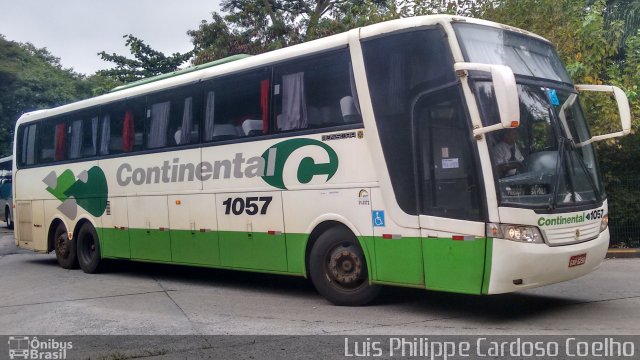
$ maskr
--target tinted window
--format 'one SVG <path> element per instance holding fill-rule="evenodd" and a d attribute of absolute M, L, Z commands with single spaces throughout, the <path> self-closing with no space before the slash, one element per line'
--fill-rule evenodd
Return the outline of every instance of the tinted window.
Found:
<path fill-rule="evenodd" d="M 32 124 L 30 125 L 21 127 L 19 133 L 18 140 L 19 138 L 18 155 L 18 163 L 21 165 L 33 165 L 35 162 L 35 150 L 36 128 L 36 124 Z"/>
<path fill-rule="evenodd" d="M 343 49 L 325 54 L 310 57 L 285 63 L 274 68 L 274 85 L 273 90 L 276 127 L 279 131 L 336 126 L 361 122 L 361 118 L 354 84 L 352 80 L 350 59 L 348 49 Z"/>
<path fill-rule="evenodd" d="M 198 121 L 201 109 L 200 95 L 196 88 L 193 87 L 184 89 L 174 89 L 148 97 L 147 124 L 146 128 L 147 146 L 150 149 L 164 147 L 169 147 L 194 143 L 199 142 L 199 130 L 200 126 Z"/>
<path fill-rule="evenodd" d="M 269 95 L 270 72 L 266 68 L 239 75 L 230 76 L 216 79 L 206 84 L 204 94 L 204 114 L 202 137 L 205 142 L 225 140 L 264 134 L 268 133 Z"/>
<path fill-rule="evenodd" d="M 413 104 L 421 94 L 456 81 L 451 54 L 443 31 L 436 28 L 396 34 L 366 41 L 363 45 L 367 77 L 376 120 L 385 158 L 397 201 L 400 207 L 409 214 L 417 214 L 415 167 L 411 118 Z"/>
<path fill-rule="evenodd" d="M 454 27 L 466 60 L 470 62 L 507 65 L 516 74 L 545 78 L 570 83 L 571 81 L 558 56 L 552 45 L 540 39 L 506 30 L 482 25 L 463 23 L 455 23 Z"/>
<path fill-rule="evenodd" d="M 144 97 L 131 99 L 124 102 L 108 105 L 101 109 L 101 128 L 102 132 L 100 144 L 100 154 L 104 155 L 135 151 L 143 149 L 143 139 L 146 114 L 145 108 L 146 102 Z"/>
<path fill-rule="evenodd" d="M 67 158 L 72 159 L 95 156 L 97 152 L 98 139 L 99 119 L 97 111 L 72 114 L 69 118 L 67 134 L 68 135 Z"/>
<path fill-rule="evenodd" d="M 462 102 L 458 86 L 423 95 L 418 99 L 414 108 L 414 121 L 417 125 L 416 144 L 418 155 L 418 171 L 420 183 L 421 205 L 420 211 L 422 214 L 468 220 L 480 220 L 481 216 L 479 184 L 475 163 L 472 134 L 467 123 L 465 109 Z"/>
<path fill-rule="evenodd" d="M 38 125 L 38 130 L 36 138 L 37 160 L 38 163 L 49 163 L 55 161 L 60 161 L 66 159 L 67 130 L 67 126 L 64 120 L 60 119 L 54 119 L 52 120 L 44 121 Z"/>

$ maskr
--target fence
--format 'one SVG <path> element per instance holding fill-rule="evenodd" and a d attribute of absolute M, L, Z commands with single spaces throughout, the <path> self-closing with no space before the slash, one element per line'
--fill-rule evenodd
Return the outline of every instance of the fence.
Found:
<path fill-rule="evenodd" d="M 608 197 L 609 213 L 609 228 L 611 236 L 610 247 L 621 248 L 640 248 L 640 177 L 636 176 L 629 176 L 616 179 L 610 181 L 605 185 Z"/>

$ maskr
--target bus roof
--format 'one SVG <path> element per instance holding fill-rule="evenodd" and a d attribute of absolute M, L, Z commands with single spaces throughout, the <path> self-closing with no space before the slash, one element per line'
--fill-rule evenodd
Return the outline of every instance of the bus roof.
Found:
<path fill-rule="evenodd" d="M 203 66 L 192 70 L 188 69 L 143 80 L 116 88 L 106 94 L 53 108 L 25 113 L 18 119 L 16 126 L 28 122 L 73 111 L 85 109 L 113 102 L 125 98 L 133 97 L 155 92 L 168 88 L 203 81 L 222 75 L 235 73 L 272 64 L 285 59 L 290 59 L 341 47 L 348 45 L 350 34 L 355 34 L 358 38 L 363 39 L 401 30 L 425 26 L 442 25 L 454 22 L 464 22 L 502 28 L 507 30 L 514 31 L 549 42 L 548 40 L 527 31 L 494 22 L 479 19 L 449 15 L 425 15 L 388 21 L 350 30 L 346 32 L 276 50 L 253 56 L 237 55 L 233 57 L 222 59 L 207 66 Z"/>

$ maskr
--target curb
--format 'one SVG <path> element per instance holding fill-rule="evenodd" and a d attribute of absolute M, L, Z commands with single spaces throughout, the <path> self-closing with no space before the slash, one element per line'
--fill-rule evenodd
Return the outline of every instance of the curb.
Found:
<path fill-rule="evenodd" d="M 609 249 L 607 253 L 606 258 L 640 258 L 640 249 Z"/>

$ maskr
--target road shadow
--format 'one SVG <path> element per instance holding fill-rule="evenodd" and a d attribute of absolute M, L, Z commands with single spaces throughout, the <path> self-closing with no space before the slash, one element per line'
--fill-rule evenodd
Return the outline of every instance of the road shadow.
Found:
<path fill-rule="evenodd" d="M 405 312 L 415 313 L 417 316 L 429 313 L 442 313 L 451 318 L 462 318 L 496 324 L 501 322 L 518 320 L 522 321 L 558 311 L 563 307 L 578 304 L 580 300 L 521 292 L 497 295 L 485 296 L 450 293 L 399 287 L 383 287 L 380 296 L 368 306 L 375 308 L 393 307 Z M 139 262 L 119 260 L 109 260 L 102 274 L 132 278 L 147 279 L 151 278 L 163 281 L 168 290 L 172 290 L 170 282 L 177 282 L 184 285 L 264 292 L 266 294 L 275 294 L 307 299 L 316 299 L 328 304 L 316 291 L 310 281 L 302 277 L 180 265 Z M 49 268 L 58 266 L 54 256 L 41 256 L 25 260 L 36 265 Z"/>
<path fill-rule="evenodd" d="M 494 295 L 474 295 L 433 291 L 428 290 L 386 287 L 374 304 L 381 306 L 397 306 L 420 313 L 427 311 L 443 312 L 451 316 L 490 322 L 500 322 L 508 320 L 520 320 L 525 321 L 530 318 L 538 317 L 546 313 L 553 313 L 564 307 L 577 304 L 582 302 L 575 299 L 544 295 L 533 294 L 522 292 Z"/>

